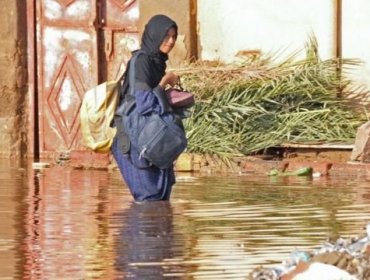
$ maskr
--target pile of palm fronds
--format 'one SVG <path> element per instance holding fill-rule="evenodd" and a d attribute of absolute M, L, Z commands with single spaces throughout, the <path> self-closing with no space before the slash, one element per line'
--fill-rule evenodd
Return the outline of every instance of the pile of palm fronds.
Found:
<path fill-rule="evenodd" d="M 197 102 L 193 110 L 192 116 L 185 123 L 189 143 L 188 150 L 195 153 L 208 154 L 214 154 L 224 158 L 237 155 L 248 154 L 287 142 L 303 143 L 322 142 L 353 142 L 357 128 L 364 120 L 364 116 L 350 106 L 347 99 L 341 97 L 341 92 L 346 89 L 350 81 L 344 77 L 347 68 L 358 64 L 357 60 L 344 59 L 340 61 L 336 59 L 320 60 L 317 54 L 317 43 L 315 39 L 311 39 L 306 49 L 306 58 L 298 60 L 294 55 L 275 65 L 272 59 L 261 58 L 253 59 L 237 65 L 208 64 L 204 63 L 192 64 L 186 69 L 179 70 L 183 83 L 188 90 L 196 94 Z"/>

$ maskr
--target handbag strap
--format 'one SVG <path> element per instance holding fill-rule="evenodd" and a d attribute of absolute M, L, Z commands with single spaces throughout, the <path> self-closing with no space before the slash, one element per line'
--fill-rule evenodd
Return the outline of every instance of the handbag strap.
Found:
<path fill-rule="evenodd" d="M 180 76 L 178 76 L 178 78 L 177 85 L 181 91 L 185 91 L 184 90 L 181 84 Z"/>

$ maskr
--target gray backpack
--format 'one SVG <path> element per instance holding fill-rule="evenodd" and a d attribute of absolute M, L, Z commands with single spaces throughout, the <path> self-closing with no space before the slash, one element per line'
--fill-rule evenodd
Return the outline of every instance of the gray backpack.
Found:
<path fill-rule="evenodd" d="M 135 99 L 133 95 L 135 78 L 135 62 L 140 52 L 136 52 L 131 60 L 129 68 L 129 89 L 125 100 L 116 111 L 116 115 L 120 116 L 121 124 L 116 124 L 117 126 L 122 125 L 123 129 L 118 129 L 118 134 L 125 134 L 131 145 L 135 147 L 139 152 L 139 159 L 146 159 L 151 164 L 161 169 L 165 169 L 171 166 L 178 157 L 187 147 L 187 140 L 183 127 L 179 126 L 173 113 L 166 113 L 162 115 L 153 112 L 143 115 L 137 113 L 136 109 Z M 129 145 L 126 144 L 126 150 L 128 150 Z"/>

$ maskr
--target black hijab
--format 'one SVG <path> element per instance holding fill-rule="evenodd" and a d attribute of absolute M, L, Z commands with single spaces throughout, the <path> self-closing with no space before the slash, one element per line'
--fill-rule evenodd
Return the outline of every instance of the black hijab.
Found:
<path fill-rule="evenodd" d="M 140 55 L 137 60 L 136 65 L 136 76 L 135 80 L 141 83 L 143 82 L 151 88 L 156 87 L 165 73 L 166 67 L 166 60 L 168 59 L 168 55 L 161 52 L 159 48 L 167 34 L 168 30 L 173 27 L 177 30 L 177 24 L 170 18 L 164 15 L 156 15 L 151 18 L 146 25 L 141 40 L 141 51 L 145 53 L 145 55 Z"/>
<path fill-rule="evenodd" d="M 152 17 L 146 25 L 143 35 L 142 34 L 141 48 L 144 52 L 154 57 L 158 57 L 165 61 L 165 60 L 169 59 L 168 58 L 167 54 L 163 54 L 159 49 L 161 44 L 165 37 L 169 29 L 173 27 L 177 30 L 177 24 L 173 20 L 168 17 L 164 15 L 157 15 Z"/>
<path fill-rule="evenodd" d="M 138 89 L 149 90 L 157 87 L 165 73 L 166 67 L 166 60 L 168 59 L 168 55 L 161 52 L 160 50 L 160 46 L 166 36 L 169 29 L 173 27 L 177 32 L 178 28 L 176 22 L 164 15 L 155 15 L 150 19 L 146 25 L 142 36 L 140 52 L 143 52 L 137 58 L 135 65 L 135 88 Z M 128 88 L 128 70 L 125 75 L 125 81 L 121 91 L 121 96 L 122 98 Z M 130 62 L 127 67 L 130 68 Z M 137 52 L 136 50 L 133 55 Z"/>

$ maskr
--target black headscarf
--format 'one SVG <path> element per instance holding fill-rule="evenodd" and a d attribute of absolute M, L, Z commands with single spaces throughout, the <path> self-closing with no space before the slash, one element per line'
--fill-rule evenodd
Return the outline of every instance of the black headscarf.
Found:
<path fill-rule="evenodd" d="M 147 84 L 151 88 L 156 87 L 165 73 L 166 67 L 166 60 L 168 59 L 168 55 L 161 52 L 159 48 L 167 34 L 168 30 L 173 27 L 177 30 L 177 24 L 170 18 L 164 15 L 156 15 L 151 18 L 146 25 L 141 40 L 141 49 L 145 54 L 138 57 L 136 65 L 136 81 Z"/>
<path fill-rule="evenodd" d="M 177 24 L 173 20 L 168 17 L 164 15 L 157 15 L 152 17 L 146 25 L 144 32 L 142 36 L 141 46 L 141 50 L 150 55 L 155 57 L 156 56 L 161 58 L 166 61 L 168 58 L 167 54 L 163 54 L 159 49 L 161 44 L 165 37 L 169 29 L 173 27 L 177 30 Z"/>
<path fill-rule="evenodd" d="M 160 50 L 160 46 L 167 34 L 170 28 L 175 28 L 177 34 L 178 28 L 176 22 L 164 15 L 154 15 L 148 22 L 145 27 L 142 37 L 140 51 L 144 53 L 138 56 L 135 65 L 135 88 L 147 90 L 157 87 L 165 73 L 166 67 L 166 60 L 168 59 L 168 55 L 161 52 Z M 126 73 L 125 82 L 121 91 L 121 97 L 128 88 L 128 73 Z M 136 50 L 133 55 L 137 52 Z M 129 62 L 128 69 L 130 66 Z"/>

